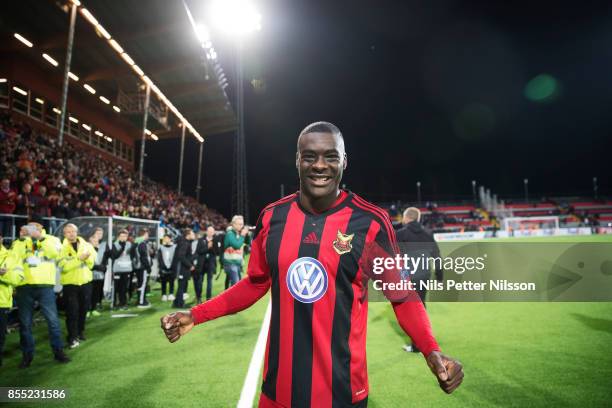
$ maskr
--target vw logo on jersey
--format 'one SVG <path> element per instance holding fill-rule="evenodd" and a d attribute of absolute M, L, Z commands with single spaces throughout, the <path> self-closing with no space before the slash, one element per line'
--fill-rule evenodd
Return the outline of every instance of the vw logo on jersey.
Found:
<path fill-rule="evenodd" d="M 289 291 L 295 299 L 303 303 L 313 303 L 323 297 L 327 290 L 328 286 L 328 276 L 326 271 L 322 264 L 316 259 L 309 257 L 302 257 L 295 260 L 289 267 L 286 280 Z"/>

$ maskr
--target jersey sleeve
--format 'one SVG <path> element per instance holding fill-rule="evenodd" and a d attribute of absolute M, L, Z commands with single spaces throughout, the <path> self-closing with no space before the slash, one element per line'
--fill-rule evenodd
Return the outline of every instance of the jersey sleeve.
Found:
<path fill-rule="evenodd" d="M 238 283 L 214 298 L 191 309 L 192 317 L 196 325 L 230 314 L 236 313 L 249 307 L 266 294 L 271 285 L 270 272 L 265 251 L 269 227 L 270 216 L 272 211 L 263 211 L 258 220 L 252 244 L 252 250 L 248 265 L 246 278 L 239 281 Z"/>
<path fill-rule="evenodd" d="M 407 289 L 407 290 L 389 292 L 384 294 L 392 305 L 398 322 L 403 330 L 412 340 L 425 357 L 433 351 L 440 351 L 439 347 L 434 337 L 429 319 L 423 304 L 415 291 Z M 379 221 L 380 227 L 375 239 L 374 254 L 394 257 L 400 253 L 395 232 L 387 215 Z M 403 279 L 408 279 L 408 275 L 402 270 L 393 269 L 383 271 L 383 281 L 390 282 L 397 282 Z"/>

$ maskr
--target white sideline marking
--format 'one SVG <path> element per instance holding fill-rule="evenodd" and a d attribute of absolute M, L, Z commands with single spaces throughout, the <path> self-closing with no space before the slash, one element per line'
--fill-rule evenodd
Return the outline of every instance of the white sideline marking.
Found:
<path fill-rule="evenodd" d="M 271 303 L 269 303 L 262 323 L 258 337 L 243 386 L 237 408 L 252 408 L 257 388 L 259 377 L 263 362 L 268 331 L 270 323 L 271 313 Z"/>

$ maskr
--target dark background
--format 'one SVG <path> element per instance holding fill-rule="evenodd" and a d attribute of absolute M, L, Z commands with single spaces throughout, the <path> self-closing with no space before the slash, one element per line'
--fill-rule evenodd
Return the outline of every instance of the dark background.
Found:
<path fill-rule="evenodd" d="M 298 188 L 295 166 L 295 142 L 300 130 L 312 121 L 327 120 L 339 126 L 345 136 L 349 165 L 344 181 L 348 188 L 373 201 L 416 199 L 416 181 L 422 181 L 423 200 L 447 200 L 471 198 L 471 179 L 490 188 L 502 198 L 523 197 L 523 178 L 529 178 L 530 197 L 539 198 L 548 195 L 592 195 L 592 177 L 598 176 L 601 195 L 610 193 L 612 137 L 612 16 L 610 3 L 568 2 L 412 1 L 274 1 L 259 2 L 263 29 L 245 39 L 245 103 L 248 175 L 251 221 L 265 204 L 278 198 L 283 183 L 287 195 Z M 234 134 L 210 135 L 205 143 L 202 201 L 230 217 Z M 176 139 L 148 144 L 148 174 L 171 185 L 177 184 L 179 145 Z M 554 95 L 541 103 L 525 98 L 525 84 L 541 73 L 554 77 L 560 85 Z M 183 190 L 193 194 L 196 182 L 197 148 L 195 140 L 187 138 Z M 234 49 L 231 40 L 213 32 L 213 42 L 234 87 Z M 254 89 L 249 81 L 255 77 L 265 82 L 264 91 Z"/>

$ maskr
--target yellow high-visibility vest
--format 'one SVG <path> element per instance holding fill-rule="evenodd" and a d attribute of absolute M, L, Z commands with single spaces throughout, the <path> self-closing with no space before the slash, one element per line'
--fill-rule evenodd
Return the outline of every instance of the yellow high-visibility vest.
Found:
<path fill-rule="evenodd" d="M 25 263 L 28 267 L 23 269 L 25 278 L 24 284 L 29 285 L 56 285 L 56 263 L 62 246 L 60 241 L 57 237 L 47 234 L 43 231 L 41 238 L 31 245 L 30 251 L 26 254 Z"/>
<path fill-rule="evenodd" d="M 60 253 L 58 264 L 61 270 L 60 281 L 62 285 L 82 285 L 92 281 L 92 269 L 94 265 L 97 254 L 93 246 L 80 237 L 77 237 L 77 249 L 76 251 L 70 242 L 66 239 L 64 239 Z M 90 255 L 82 261 L 81 256 L 86 252 Z"/>
<path fill-rule="evenodd" d="M 20 285 L 24 279 L 23 270 L 23 264 L 22 259 L 18 253 L 6 249 L 0 243 L 0 269 L 5 270 L 4 274 L 0 275 L 0 308 L 11 308 L 13 301 L 13 291 L 14 287 Z"/>

